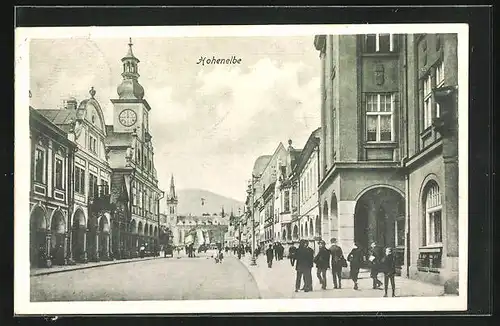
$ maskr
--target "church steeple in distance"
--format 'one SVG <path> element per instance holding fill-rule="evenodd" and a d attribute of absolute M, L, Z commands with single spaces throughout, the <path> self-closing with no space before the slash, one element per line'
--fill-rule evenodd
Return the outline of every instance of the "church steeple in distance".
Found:
<path fill-rule="evenodd" d="M 168 196 L 168 200 L 173 201 L 177 201 L 177 197 L 176 195 L 174 179 L 173 174 L 171 176 L 171 180 L 169 193 Z"/>
<path fill-rule="evenodd" d="M 138 80 L 139 76 L 138 69 L 138 63 L 141 61 L 133 54 L 132 47 L 133 45 L 131 37 L 128 44 L 128 50 L 125 56 L 121 59 L 123 66 L 123 70 L 122 75 L 123 79 L 122 83 L 118 86 L 117 91 L 120 99 L 143 99 L 144 95 L 144 88 L 139 84 Z"/>

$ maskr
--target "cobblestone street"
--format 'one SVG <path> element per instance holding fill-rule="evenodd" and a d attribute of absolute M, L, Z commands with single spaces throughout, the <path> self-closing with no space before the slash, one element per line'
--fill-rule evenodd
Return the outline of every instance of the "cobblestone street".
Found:
<path fill-rule="evenodd" d="M 208 252 L 193 258 L 189 258 L 183 255 L 172 258 L 160 258 L 145 260 L 137 259 L 131 262 L 67 271 L 45 275 L 31 276 L 31 301 L 75 301 L 156 300 L 203 300 L 226 299 L 259 299 L 259 291 L 257 285 L 244 265 L 237 261 L 234 257 L 230 257 L 221 264 L 216 264 Z"/>

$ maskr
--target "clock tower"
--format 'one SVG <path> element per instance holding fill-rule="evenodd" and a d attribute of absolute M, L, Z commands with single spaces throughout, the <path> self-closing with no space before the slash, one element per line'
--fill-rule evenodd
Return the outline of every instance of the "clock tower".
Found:
<path fill-rule="evenodd" d="M 138 82 L 139 75 L 138 68 L 139 59 L 133 53 L 132 48 L 133 44 L 131 38 L 128 45 L 128 51 L 125 56 L 121 59 L 122 63 L 123 71 L 121 75 L 123 79 L 120 85 L 117 87 L 118 99 L 111 99 L 114 107 L 113 130 L 116 133 L 130 133 L 135 131 L 138 136 L 142 141 L 146 141 L 150 138 L 149 127 L 149 112 L 151 108 L 144 98 L 144 89 Z"/>

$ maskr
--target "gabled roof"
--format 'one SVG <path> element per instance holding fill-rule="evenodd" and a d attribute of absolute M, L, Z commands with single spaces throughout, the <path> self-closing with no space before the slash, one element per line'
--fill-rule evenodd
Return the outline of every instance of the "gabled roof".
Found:
<path fill-rule="evenodd" d="M 64 125 L 69 124 L 76 119 L 76 113 L 74 110 L 62 109 L 37 109 L 38 112 L 54 124 L 57 125 Z"/>
<path fill-rule="evenodd" d="M 310 135 L 303 149 L 296 159 L 295 162 L 295 166 L 293 167 L 294 173 L 298 173 L 303 167 L 307 161 L 311 154 L 314 148 L 317 144 L 319 142 L 321 127 L 313 131 Z"/>

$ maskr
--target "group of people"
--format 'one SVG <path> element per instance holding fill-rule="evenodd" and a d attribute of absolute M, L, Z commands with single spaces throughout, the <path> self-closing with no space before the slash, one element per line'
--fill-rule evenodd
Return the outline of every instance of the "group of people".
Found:
<path fill-rule="evenodd" d="M 338 289 L 342 288 L 342 268 L 350 266 L 350 277 L 354 284 L 354 289 L 358 291 L 358 277 L 360 268 L 368 264 L 371 269 L 370 276 L 373 282 L 373 289 L 379 288 L 384 284 L 384 297 L 387 297 L 388 287 L 389 281 L 391 284 L 392 296 L 395 297 L 395 277 L 396 271 L 395 258 L 391 247 L 384 250 L 373 242 L 367 255 L 356 243 L 352 250 L 348 254 L 346 259 L 341 248 L 337 243 L 337 239 L 332 238 L 330 247 L 326 249 L 326 244 L 322 239 L 319 243 L 319 249 L 316 255 L 314 255 L 314 250 L 310 248 L 308 240 L 301 240 L 297 249 L 293 244 L 289 249 L 289 258 L 292 266 L 295 266 L 296 274 L 295 291 L 303 290 L 305 292 L 312 291 L 312 269 L 315 264 L 317 269 L 316 274 L 323 290 L 327 288 L 327 270 L 331 268 L 334 289 Z M 268 267 L 272 268 L 273 249 L 271 244 L 266 252 Z M 384 273 L 384 282 L 382 283 L 378 278 L 378 273 Z M 305 285 L 301 288 L 302 280 Z"/>

